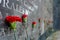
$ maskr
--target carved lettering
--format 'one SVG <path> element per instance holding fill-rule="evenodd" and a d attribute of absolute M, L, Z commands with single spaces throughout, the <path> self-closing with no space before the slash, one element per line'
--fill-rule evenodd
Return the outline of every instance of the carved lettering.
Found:
<path fill-rule="evenodd" d="M 0 3 L 2 3 L 2 0 L 0 0 Z"/>
<path fill-rule="evenodd" d="M 0 19 L 2 19 L 2 15 L 0 11 Z"/>
<path fill-rule="evenodd" d="M 14 3 L 12 3 L 11 7 L 14 11 L 15 9 Z"/>
<path fill-rule="evenodd" d="M 5 7 L 5 0 L 3 0 L 3 7 Z"/>
<path fill-rule="evenodd" d="M 7 0 L 6 5 L 8 9 L 9 7 L 8 5 L 9 1 L 9 0 Z"/>

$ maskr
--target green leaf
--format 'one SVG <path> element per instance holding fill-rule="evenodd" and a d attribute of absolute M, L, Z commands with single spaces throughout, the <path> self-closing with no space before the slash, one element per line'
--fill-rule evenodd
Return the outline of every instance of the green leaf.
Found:
<path fill-rule="evenodd" d="M 11 23 L 11 27 L 10 28 L 12 29 L 16 29 L 16 22 L 12 22 L 14 23 Z"/>

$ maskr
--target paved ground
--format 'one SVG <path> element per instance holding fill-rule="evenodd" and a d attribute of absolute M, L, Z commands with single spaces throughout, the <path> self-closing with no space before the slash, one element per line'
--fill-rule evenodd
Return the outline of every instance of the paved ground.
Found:
<path fill-rule="evenodd" d="M 52 34 L 52 35 L 47 38 L 47 40 L 60 40 L 60 31 L 56 31 L 56 32 Z"/>

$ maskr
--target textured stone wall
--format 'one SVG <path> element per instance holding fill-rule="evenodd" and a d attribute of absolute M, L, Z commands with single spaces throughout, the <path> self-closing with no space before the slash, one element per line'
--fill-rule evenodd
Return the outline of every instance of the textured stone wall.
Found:
<path fill-rule="evenodd" d="M 52 21 L 53 17 L 53 0 L 42 0 L 42 12 L 43 18 L 51 19 Z"/>
<path fill-rule="evenodd" d="M 28 15 L 28 30 L 30 33 L 29 29 L 30 31 L 32 21 L 36 21 L 37 23 L 37 27 L 38 25 L 38 18 L 42 17 L 43 18 L 51 19 L 52 21 L 53 17 L 53 10 L 52 6 L 53 2 L 52 0 L 36 0 L 35 3 L 37 6 L 38 4 L 38 9 L 32 12 Z M 22 14 L 15 10 L 15 11 L 11 9 L 12 10 L 7 11 L 9 10 L 6 8 L 6 9 L 2 7 L 1 9 L 0 7 L 0 11 L 4 11 L 5 9 L 5 12 L 1 12 L 4 14 L 6 11 L 8 13 L 9 12 L 10 15 L 14 14 L 15 15 L 19 15 L 21 18 Z M 13 33 L 12 36 L 10 33 L 8 38 L 8 36 L 4 36 L 4 38 L 4 39 L 3 38 L 3 37 L 0 37 L 1 40 L 3 40 L 5 39 L 6 40 L 14 40 L 14 39 L 13 35 L 14 37 Z M 36 38 L 35 36 L 36 39 L 34 40 L 37 40 L 38 37 L 38 30 L 37 28 L 35 32 L 37 33 L 36 35 L 35 33 Z M 16 24 L 19 25 L 16 27 L 20 27 L 20 24 Z M 5 15 L 3 15 L 4 17 L 5 19 Z M 0 6 L 1 8 L 1 4 Z M 20 31 L 19 29 L 18 31 Z M 20 39 L 19 37 L 18 39 Z M 2 24 L 2 26 L 3 26 L 3 25 Z M 0 25 L 0 27 L 1 27 L 1 26 Z M 4 27 L 5 27 L 5 26 L 4 25 Z M 16 33 L 17 33 L 17 32 L 16 31 Z M 22 38 L 23 40 L 23 37 Z M 10 39 L 10 38 L 11 38 L 12 39 Z"/>

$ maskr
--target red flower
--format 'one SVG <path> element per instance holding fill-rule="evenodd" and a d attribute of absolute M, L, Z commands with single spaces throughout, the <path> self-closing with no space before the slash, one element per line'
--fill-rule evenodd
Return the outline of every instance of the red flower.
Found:
<path fill-rule="evenodd" d="M 41 18 L 39 18 L 38 20 L 40 23 Z"/>
<path fill-rule="evenodd" d="M 4 19 L 9 22 L 13 22 L 17 21 L 22 22 L 22 19 L 20 17 L 14 16 L 8 16 Z"/>
<path fill-rule="evenodd" d="M 22 22 L 22 19 L 21 18 L 17 16 L 13 16 L 13 19 L 14 17 L 16 21 Z"/>
<path fill-rule="evenodd" d="M 12 18 L 12 16 L 8 16 L 4 19 L 9 22 L 14 22 L 15 20 L 16 19 Z"/>
<path fill-rule="evenodd" d="M 33 23 L 32 21 L 32 24 L 36 24 L 35 20 Z"/>
<path fill-rule="evenodd" d="M 29 15 L 23 14 L 22 17 L 22 22 L 27 22 L 27 16 Z"/>
<path fill-rule="evenodd" d="M 23 13 L 22 18 L 26 18 L 27 16 L 28 15 L 24 14 Z"/>
<path fill-rule="evenodd" d="M 32 22 L 32 28 L 36 27 L 36 22 L 34 22 L 36 21 Z"/>

